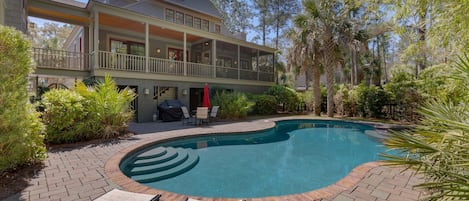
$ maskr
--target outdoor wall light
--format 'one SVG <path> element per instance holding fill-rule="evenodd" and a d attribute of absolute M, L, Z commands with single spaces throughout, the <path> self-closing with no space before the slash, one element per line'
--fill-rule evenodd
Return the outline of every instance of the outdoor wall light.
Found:
<path fill-rule="evenodd" d="M 207 42 L 205 42 L 204 45 L 207 46 L 210 44 Z"/>
<path fill-rule="evenodd" d="M 147 95 L 149 95 L 149 89 L 147 88 L 144 89 L 144 94 Z"/>
<path fill-rule="evenodd" d="M 183 89 L 182 92 L 183 95 L 187 95 L 188 92 L 187 89 Z"/>
<path fill-rule="evenodd" d="M 160 47 L 159 49 L 158 47 L 156 50 L 157 53 L 160 53 L 161 51 Z"/>

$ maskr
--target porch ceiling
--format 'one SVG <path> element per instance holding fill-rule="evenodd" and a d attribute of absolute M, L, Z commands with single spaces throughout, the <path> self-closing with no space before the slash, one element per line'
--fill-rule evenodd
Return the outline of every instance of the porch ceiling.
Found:
<path fill-rule="evenodd" d="M 28 7 L 28 14 L 31 16 L 39 17 L 51 20 L 75 24 L 87 24 L 88 22 L 88 18 L 81 16 L 74 15 L 68 14 L 64 12 L 59 12 L 47 9 L 40 8 L 36 7 Z"/>
<path fill-rule="evenodd" d="M 135 31 L 141 33 L 145 33 L 145 25 L 142 23 L 116 16 L 100 13 L 99 18 L 100 25 L 104 25 L 121 29 L 125 29 L 131 31 Z M 183 33 L 181 32 L 150 25 L 149 31 L 150 35 L 177 40 L 183 40 Z M 203 39 L 202 37 L 195 36 L 187 33 L 186 37 L 188 42 L 192 43 L 193 42 Z"/>

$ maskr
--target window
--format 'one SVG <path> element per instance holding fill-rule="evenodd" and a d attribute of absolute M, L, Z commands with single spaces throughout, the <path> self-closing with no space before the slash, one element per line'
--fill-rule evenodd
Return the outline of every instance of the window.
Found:
<path fill-rule="evenodd" d="M 201 19 L 199 18 L 194 18 L 194 28 L 201 29 Z"/>
<path fill-rule="evenodd" d="M 179 24 L 184 24 L 184 14 L 180 12 L 176 12 L 176 23 Z"/>
<path fill-rule="evenodd" d="M 202 30 L 207 31 L 208 33 L 209 29 L 209 21 L 207 20 L 202 20 Z"/>
<path fill-rule="evenodd" d="M 142 43 L 135 42 L 131 41 L 125 41 L 113 39 L 111 39 L 111 52 L 118 53 L 128 54 L 144 56 L 145 54 L 145 45 Z"/>
<path fill-rule="evenodd" d="M 221 33 L 221 26 L 219 24 L 215 24 L 215 32 L 217 33 Z"/>
<path fill-rule="evenodd" d="M 165 16 L 166 21 L 173 22 L 174 22 L 174 10 L 168 9 L 166 9 Z"/>
<path fill-rule="evenodd" d="M 186 15 L 185 18 L 185 25 L 191 27 L 193 27 L 193 16 L 189 15 Z"/>

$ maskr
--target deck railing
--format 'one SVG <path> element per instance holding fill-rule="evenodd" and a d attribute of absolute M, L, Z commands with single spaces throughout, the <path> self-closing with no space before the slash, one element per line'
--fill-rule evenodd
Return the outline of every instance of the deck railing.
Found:
<path fill-rule="evenodd" d="M 73 52 L 60 50 L 56 50 L 41 48 L 33 48 L 33 57 L 38 69 L 39 68 L 64 69 L 71 70 L 75 70 L 82 71 L 89 70 L 88 62 L 89 58 L 89 54 L 78 52 Z"/>
<path fill-rule="evenodd" d="M 207 78 L 223 78 L 230 79 L 253 80 L 272 82 L 274 76 L 272 72 L 259 72 L 250 70 L 219 66 L 197 63 L 178 61 L 166 59 L 150 57 L 148 59 L 148 67 L 146 66 L 147 61 L 145 56 L 99 51 L 98 54 L 98 68 L 102 69 L 113 70 L 162 74 L 180 76 L 198 77 Z M 38 68 L 45 68 L 90 71 L 89 66 L 93 65 L 94 58 L 94 54 L 87 54 L 83 53 L 39 48 L 33 48 L 34 59 Z"/>

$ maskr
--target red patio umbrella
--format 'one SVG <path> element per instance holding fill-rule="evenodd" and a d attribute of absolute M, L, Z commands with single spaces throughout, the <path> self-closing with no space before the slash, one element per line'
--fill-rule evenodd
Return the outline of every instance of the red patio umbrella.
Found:
<path fill-rule="evenodd" d="M 204 88 L 203 101 L 202 106 L 205 107 L 210 107 L 209 91 L 208 85 L 206 82 Z"/>

